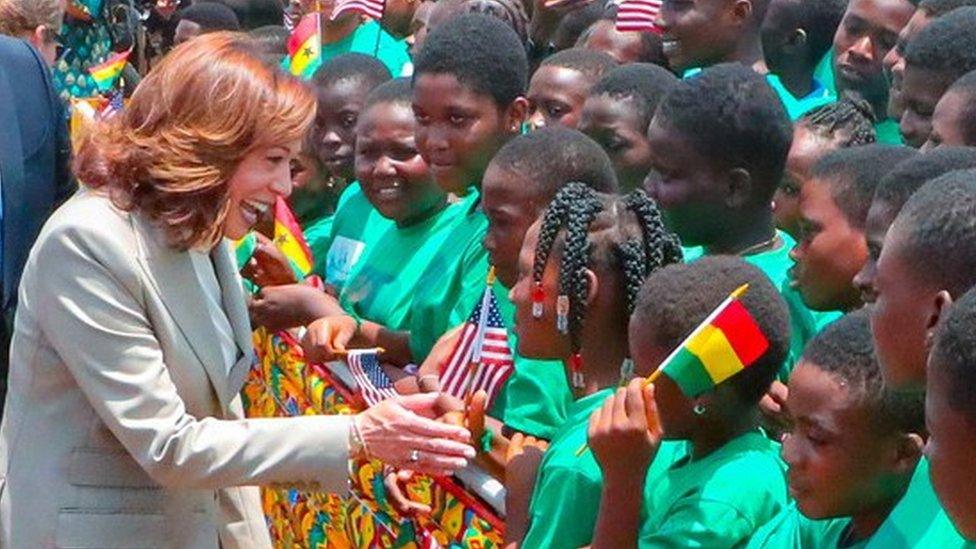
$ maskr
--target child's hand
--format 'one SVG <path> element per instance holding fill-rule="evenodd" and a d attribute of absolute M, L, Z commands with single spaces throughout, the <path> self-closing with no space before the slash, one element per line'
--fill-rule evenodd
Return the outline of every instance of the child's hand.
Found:
<path fill-rule="evenodd" d="M 759 407 L 763 415 L 763 424 L 771 431 L 779 433 L 787 431 L 790 426 L 790 419 L 786 404 L 788 393 L 788 387 L 778 380 L 774 380 L 765 394 L 760 401 Z"/>
<path fill-rule="evenodd" d="M 528 528 L 529 505 L 533 492 L 538 469 L 544 454 L 548 446 L 546 442 L 521 433 L 516 433 L 509 442 L 506 458 L 505 476 L 507 521 L 506 522 L 506 541 L 521 541 Z"/>
<path fill-rule="evenodd" d="M 257 242 L 253 255 L 241 271 L 242 276 L 250 280 L 260 287 L 294 284 L 298 282 L 296 276 L 283 252 L 278 249 L 270 239 L 260 233 L 255 233 Z"/>
<path fill-rule="evenodd" d="M 335 360 L 341 354 L 345 352 L 349 343 L 356 334 L 358 326 L 355 319 L 347 315 L 337 315 L 318 319 L 309 325 L 301 343 L 306 359 L 309 363 L 323 363 Z"/>
<path fill-rule="evenodd" d="M 418 375 L 422 378 L 429 376 L 435 376 L 439 379 L 443 366 L 447 363 L 457 344 L 463 325 L 454 328 L 442 335 L 418 369 Z"/>
<path fill-rule="evenodd" d="M 338 305 L 333 298 L 310 286 L 299 284 L 288 284 L 279 286 L 265 286 L 253 298 L 249 304 L 249 312 L 253 326 L 261 326 L 273 331 L 277 331 L 302 326 L 322 315 L 318 314 L 324 309 Z"/>
<path fill-rule="evenodd" d="M 416 502 L 410 499 L 404 487 L 405 483 L 411 479 L 414 473 L 408 470 L 397 470 L 389 466 L 384 466 L 384 483 L 389 503 L 400 515 L 407 516 L 414 516 L 418 514 L 430 514 L 432 510 L 430 506 Z"/>
<path fill-rule="evenodd" d="M 644 379 L 638 378 L 631 381 L 626 388 L 620 388 L 591 416 L 588 431 L 589 446 L 602 470 L 605 477 L 620 476 L 635 478 L 635 471 L 641 471 L 640 479 L 654 457 L 663 435 L 654 398 L 654 386 L 643 387 Z"/>

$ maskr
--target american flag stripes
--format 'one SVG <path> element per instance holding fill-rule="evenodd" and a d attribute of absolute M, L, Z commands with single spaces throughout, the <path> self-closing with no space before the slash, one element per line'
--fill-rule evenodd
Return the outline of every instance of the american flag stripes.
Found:
<path fill-rule="evenodd" d="M 380 366 L 377 349 L 358 349 L 349 351 L 347 357 L 347 363 L 364 399 L 368 406 L 372 406 L 385 399 L 397 395 L 392 382 Z"/>
<path fill-rule="evenodd" d="M 384 12 L 385 4 L 385 0 L 337 0 L 330 16 L 331 22 L 348 13 L 358 13 L 373 19 L 378 20 L 382 18 Z"/>
<path fill-rule="evenodd" d="M 664 0 L 624 0 L 618 7 L 616 29 L 621 32 L 651 32 L 660 34 L 661 30 L 655 22 Z"/>
<path fill-rule="evenodd" d="M 103 119 L 107 119 L 116 114 L 120 113 L 124 107 L 124 98 L 122 90 L 115 90 L 110 96 L 108 101 L 99 113 L 99 118 Z"/>
<path fill-rule="evenodd" d="M 441 375 L 441 390 L 456 397 L 464 399 L 468 395 L 481 389 L 488 393 L 488 403 L 492 402 L 498 391 L 514 370 L 513 355 L 508 343 L 508 334 L 500 315 L 491 284 L 488 284 L 481 302 L 477 305 L 463 328 L 458 342 Z"/>

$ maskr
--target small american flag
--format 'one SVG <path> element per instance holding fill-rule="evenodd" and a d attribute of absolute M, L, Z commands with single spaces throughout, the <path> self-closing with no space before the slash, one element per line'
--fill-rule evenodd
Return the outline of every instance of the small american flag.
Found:
<path fill-rule="evenodd" d="M 488 395 L 488 402 L 491 403 L 498 391 L 514 370 L 513 356 L 508 343 L 508 333 L 502 321 L 492 287 L 489 282 L 482 299 L 463 327 L 459 340 L 441 375 L 441 390 L 461 399 L 472 393 L 484 388 Z"/>
<path fill-rule="evenodd" d="M 124 107 L 124 101 L 123 92 L 120 90 L 115 90 L 110 97 L 109 100 L 99 113 L 99 118 L 105 120 L 121 112 Z"/>
<path fill-rule="evenodd" d="M 385 6 L 385 0 L 337 0 L 330 16 L 331 22 L 348 13 L 359 13 L 375 20 L 381 19 L 383 15 Z"/>
<path fill-rule="evenodd" d="M 394 388 L 393 383 L 380 366 L 377 349 L 360 349 L 348 351 L 347 362 L 363 397 L 368 406 L 372 406 L 381 401 L 398 394 Z"/>
<path fill-rule="evenodd" d="M 616 29 L 621 32 L 651 32 L 660 34 L 661 30 L 655 22 L 662 6 L 663 0 L 624 0 L 618 7 Z"/>

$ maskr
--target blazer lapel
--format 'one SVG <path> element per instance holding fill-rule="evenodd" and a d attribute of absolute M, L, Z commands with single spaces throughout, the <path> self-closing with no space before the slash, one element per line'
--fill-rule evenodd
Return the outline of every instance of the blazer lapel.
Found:
<path fill-rule="evenodd" d="M 243 385 L 248 372 L 254 360 L 254 349 L 252 337 L 252 330 L 247 309 L 244 291 L 238 272 L 237 264 L 231 253 L 231 243 L 224 238 L 213 251 L 211 255 L 217 277 L 221 290 L 223 308 L 231 325 L 239 353 L 239 358 L 232 367 L 229 378 L 229 387 L 238 393 Z"/>
<path fill-rule="evenodd" d="M 153 226 L 144 216 L 134 213 L 131 217 L 143 247 L 143 254 L 138 260 L 155 290 L 180 331 L 207 374 L 222 407 L 226 409 L 240 387 L 231 384 L 221 351 L 216 345 L 218 340 L 214 335 L 214 328 L 206 302 L 206 296 L 194 269 L 189 253 L 177 251 L 166 244 L 162 232 Z"/>

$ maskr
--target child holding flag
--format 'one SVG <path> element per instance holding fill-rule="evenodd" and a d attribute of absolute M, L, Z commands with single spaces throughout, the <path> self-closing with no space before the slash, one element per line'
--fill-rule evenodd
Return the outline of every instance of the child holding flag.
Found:
<path fill-rule="evenodd" d="M 575 401 L 569 406 L 566 422 L 557 429 L 536 473 L 532 456 L 538 452 L 520 447 L 520 435 L 513 438 L 506 478 L 508 485 L 506 537 L 509 542 L 528 547 L 578 547 L 590 543 L 601 487 L 601 475 L 592 454 L 575 455 L 586 436 L 586 425 L 591 412 L 631 373 L 626 326 L 639 289 L 648 273 L 681 259 L 677 238 L 665 228 L 655 205 L 641 190 L 624 196 L 598 194 L 580 183 L 571 183 L 562 188 L 543 216 L 526 234 L 517 266 L 519 277 L 510 294 L 516 308 L 515 317 L 519 355 L 563 362 Z"/>
<path fill-rule="evenodd" d="M 673 265 L 651 274 L 642 286 L 630 324 L 630 351 L 638 375 L 657 378 L 651 386 L 638 379 L 609 399 L 590 418 L 589 441 L 603 474 L 604 484 L 593 547 L 656 547 L 731 547 L 741 543 L 782 508 L 788 499 L 783 464 L 778 455 L 779 447 L 759 428 L 759 401 L 774 378 L 789 348 L 789 315 L 784 301 L 762 272 L 737 257 L 709 257 L 687 265 Z"/>

